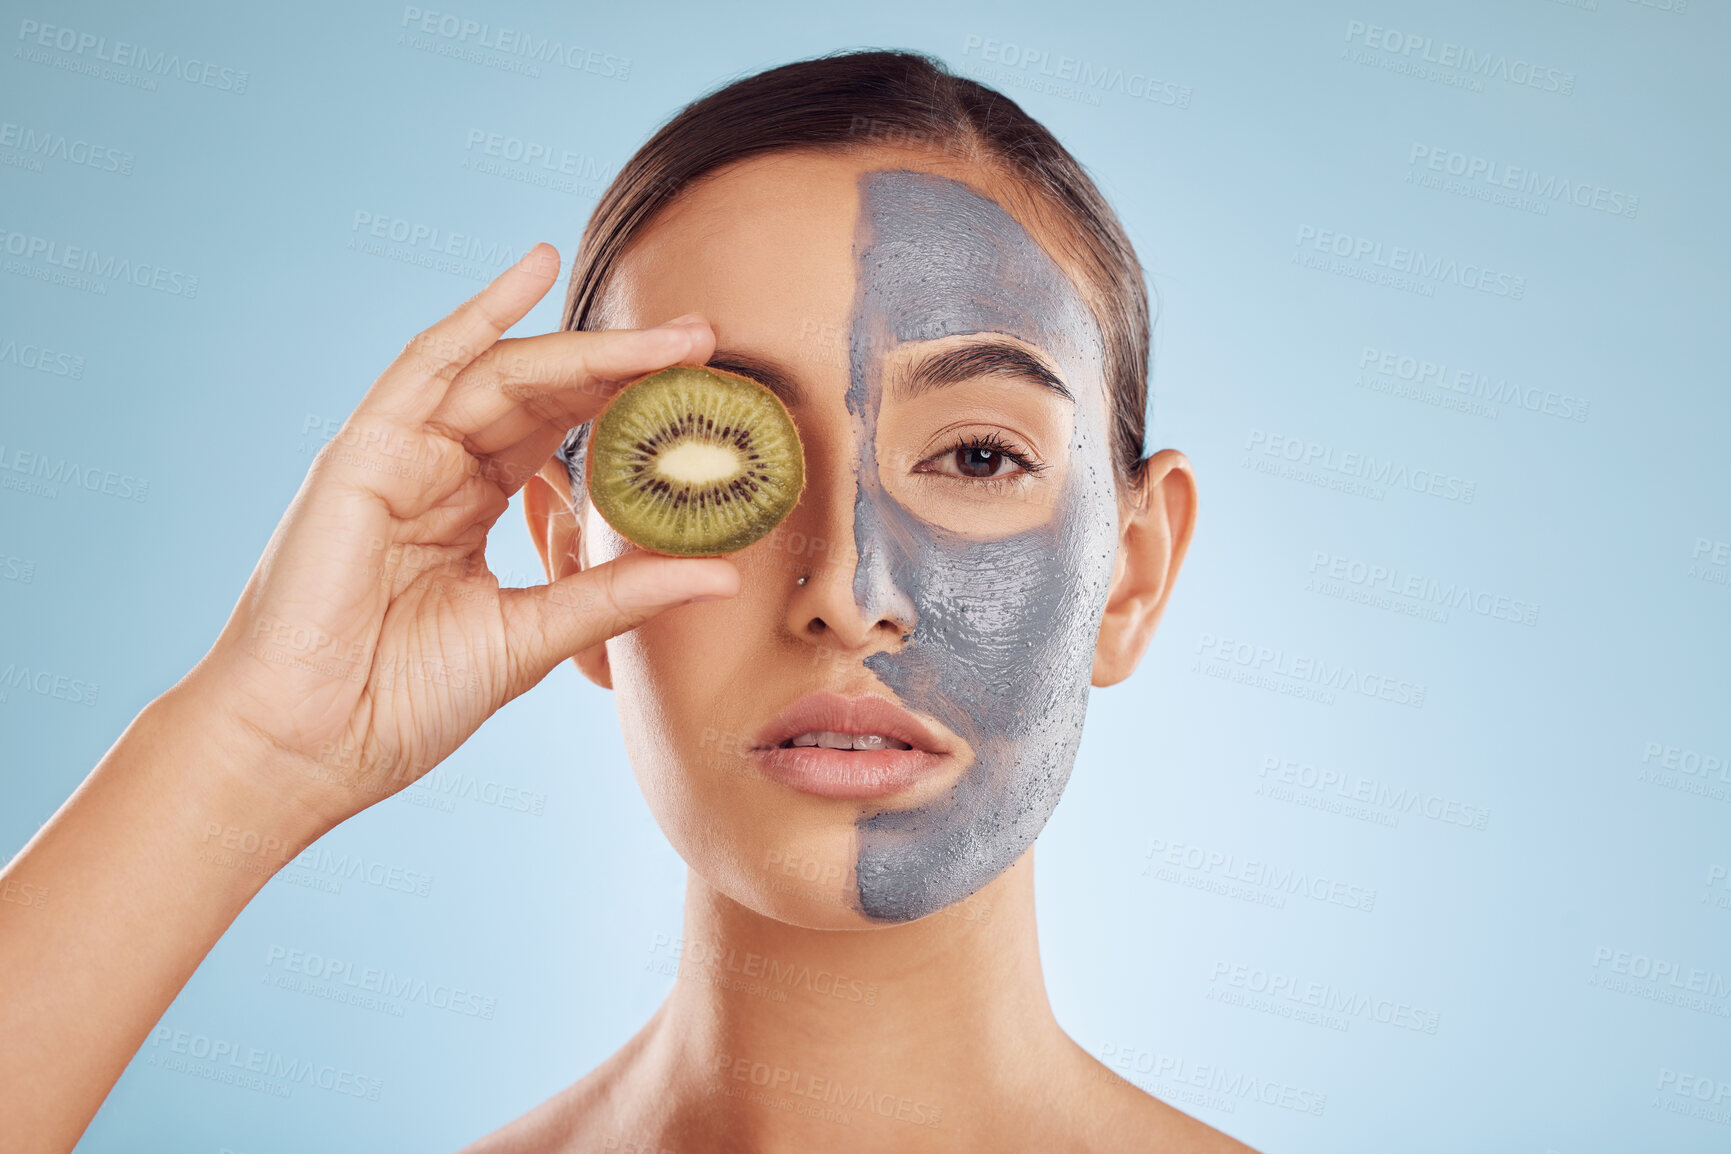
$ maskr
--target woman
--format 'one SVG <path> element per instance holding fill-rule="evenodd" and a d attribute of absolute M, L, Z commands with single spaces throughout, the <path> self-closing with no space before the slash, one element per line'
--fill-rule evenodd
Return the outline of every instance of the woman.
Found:
<path fill-rule="evenodd" d="M 566 1092 L 471 1147 L 483 1151 L 1244 1149 L 1114 1076 L 1062 1033 L 1046 1002 L 1035 939 L 1031 846 L 1069 778 L 1090 687 L 1124 680 L 1147 647 L 1192 532 L 1196 490 L 1188 462 L 1170 449 L 1142 458 L 1149 319 L 1140 273 L 1122 228 L 1074 159 L 1011 102 L 916 55 L 860 52 L 790 65 L 735 83 L 685 109 L 638 152 L 602 199 L 579 249 L 561 333 L 501 340 L 557 278 L 557 255 L 544 245 L 407 346 L 316 461 L 210 654 L 138 717 L 76 793 L 8 868 L 5 879 L 48 889 L 44 909 L 0 905 L 0 1106 L 29 1149 L 69 1149 L 176 992 L 271 871 L 346 818 L 420 778 L 498 709 L 568 657 L 616 697 L 632 767 L 660 825 L 689 866 L 682 980 L 634 1040 Z M 785 400 L 806 448 L 807 491 L 777 532 L 726 559 L 668 559 L 628 548 L 582 493 L 583 429 L 620 383 L 674 363 L 706 363 L 755 377 Z M 502 591 L 484 564 L 486 534 L 518 488 L 550 584 Z M 214 868 L 198 854 L 216 835 L 262 868 Z"/>

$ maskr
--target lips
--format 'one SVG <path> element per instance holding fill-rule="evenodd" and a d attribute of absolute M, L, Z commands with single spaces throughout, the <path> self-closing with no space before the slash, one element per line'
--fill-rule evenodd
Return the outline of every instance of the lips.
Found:
<path fill-rule="evenodd" d="M 821 691 L 800 698 L 756 734 L 750 756 L 769 777 L 799 791 L 828 798 L 874 798 L 896 793 L 927 777 L 953 755 L 952 743 L 932 726 L 887 699 L 869 695 L 852 698 Z M 877 735 L 890 741 L 854 743 L 881 748 L 829 749 L 833 743 L 792 745 L 797 737 L 809 742 L 811 734 Z M 906 744 L 906 749 L 892 747 L 888 742 Z"/>

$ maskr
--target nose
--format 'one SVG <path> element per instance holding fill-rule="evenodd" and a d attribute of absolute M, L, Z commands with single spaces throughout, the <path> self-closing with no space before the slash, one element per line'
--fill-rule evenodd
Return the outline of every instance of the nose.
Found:
<path fill-rule="evenodd" d="M 861 492 L 853 476 L 824 495 L 821 506 L 810 509 L 812 531 L 801 541 L 799 533 L 790 533 L 787 542 L 795 578 L 787 610 L 786 626 L 793 635 L 836 654 L 898 649 L 911 635 L 917 618 L 911 598 L 905 593 L 896 559 L 875 542 L 868 540 L 863 558 L 855 536 L 855 506 Z"/>

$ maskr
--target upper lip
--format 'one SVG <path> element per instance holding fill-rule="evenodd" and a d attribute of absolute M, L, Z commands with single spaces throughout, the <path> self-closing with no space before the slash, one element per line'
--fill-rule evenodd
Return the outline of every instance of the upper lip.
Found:
<path fill-rule="evenodd" d="M 911 713 L 882 697 L 872 695 L 849 697 L 830 692 L 816 692 L 800 697 L 755 735 L 756 749 L 773 749 L 803 733 L 828 731 L 857 734 L 878 734 L 906 743 L 914 749 L 939 754 L 948 752 L 946 744 L 934 729 Z"/>

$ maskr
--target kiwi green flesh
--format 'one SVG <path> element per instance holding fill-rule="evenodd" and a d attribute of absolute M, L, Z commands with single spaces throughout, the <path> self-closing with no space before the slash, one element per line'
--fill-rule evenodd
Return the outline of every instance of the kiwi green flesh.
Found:
<path fill-rule="evenodd" d="M 623 388 L 594 422 L 588 448 L 587 489 L 597 509 L 614 529 L 638 546 L 667 555 L 710 556 L 738 551 L 767 534 L 793 509 L 804 486 L 803 452 L 796 428 L 781 401 L 765 387 L 747 378 L 681 365 L 650 375 Z"/>

